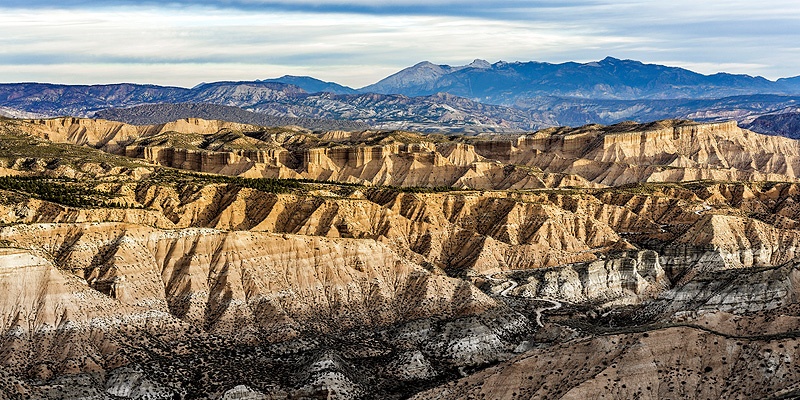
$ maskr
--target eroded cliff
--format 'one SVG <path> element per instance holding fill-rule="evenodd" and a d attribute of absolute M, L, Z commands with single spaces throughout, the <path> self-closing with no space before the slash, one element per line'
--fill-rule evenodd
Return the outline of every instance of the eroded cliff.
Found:
<path fill-rule="evenodd" d="M 734 123 L 699 124 L 688 121 L 664 121 L 648 124 L 623 123 L 611 126 L 589 125 L 578 128 L 552 128 L 512 139 L 499 136 L 482 139 L 419 135 L 406 132 L 339 132 L 315 133 L 297 128 L 288 131 L 227 122 L 189 119 L 154 126 L 135 126 L 100 120 L 65 118 L 16 122 L 19 129 L 55 142 L 85 145 L 171 167 L 236 176 L 284 178 L 301 178 L 380 185 L 472 188 L 485 190 L 615 186 L 640 182 L 679 182 L 701 180 L 736 181 L 797 181 L 800 152 L 796 141 L 781 137 L 761 135 L 741 129 Z"/>
<path fill-rule="evenodd" d="M 2 121 L 0 196 L 0 309 L 0 394 L 7 397 L 62 398 L 342 398 L 587 397 L 790 397 L 798 394 L 796 331 L 800 326 L 798 254 L 800 184 L 795 182 L 796 142 L 744 132 L 731 124 L 703 125 L 680 122 L 548 130 L 511 140 L 425 136 L 402 132 L 310 132 L 294 128 L 271 129 L 195 120 L 157 127 L 133 127 L 96 121 L 94 120 Z"/>

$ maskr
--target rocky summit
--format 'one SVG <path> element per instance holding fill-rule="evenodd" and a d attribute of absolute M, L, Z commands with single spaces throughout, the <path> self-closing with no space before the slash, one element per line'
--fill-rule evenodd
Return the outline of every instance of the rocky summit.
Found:
<path fill-rule="evenodd" d="M 458 136 L 397 130 L 312 130 L 298 126 L 273 127 L 192 117 L 148 126 L 72 117 L 49 119 L 0 119 L 0 399 L 263 399 L 668 398 L 797 398 L 800 392 L 800 144 L 796 139 L 758 134 L 728 122 L 706 124 L 682 120 L 555 128 L 511 135 Z M 477 60 L 473 68 L 490 68 Z"/>

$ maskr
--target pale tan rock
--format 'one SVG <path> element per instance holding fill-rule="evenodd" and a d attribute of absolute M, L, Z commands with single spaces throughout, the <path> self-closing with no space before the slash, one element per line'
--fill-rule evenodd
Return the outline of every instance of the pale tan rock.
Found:
<path fill-rule="evenodd" d="M 97 298 L 118 303 L 161 312 L 219 333 L 242 333 L 238 327 L 249 326 L 275 338 L 284 338 L 300 327 L 324 332 L 367 325 L 380 326 L 398 321 L 434 315 L 469 315 L 494 307 L 495 303 L 474 287 L 464 289 L 457 279 L 434 275 L 414 264 L 399 257 L 386 246 L 372 240 L 334 239 L 249 232 L 223 232 L 206 229 L 162 231 L 136 226 L 103 223 L 80 225 L 34 225 L 3 229 L 0 235 L 3 239 L 43 253 L 59 252 L 59 267 L 82 276 L 69 278 L 84 290 L 95 289 Z M 62 319 L 86 322 L 94 316 L 77 307 L 69 318 L 55 312 L 60 302 L 30 313 L 37 325 L 55 324 Z M 64 272 L 38 266 L 45 262 L 25 252 L 8 254 L 9 264 L 31 265 L 61 280 Z M 14 325 L 14 299 L 4 309 L 5 330 Z M 43 300 L 50 304 L 67 289 L 54 289 Z M 30 296 L 42 292 L 33 285 L 18 290 L 31 290 Z M 35 304 L 34 299 L 17 296 L 25 304 Z M 21 280 L 10 277 L 4 283 L 10 285 Z M 62 240 L 71 240 L 67 248 Z"/>
<path fill-rule="evenodd" d="M 445 142 L 436 144 L 422 136 L 408 133 L 384 135 L 374 132 L 331 132 L 318 136 L 333 147 L 316 147 L 308 141 L 297 147 L 293 137 L 285 135 L 262 135 L 260 139 L 242 136 L 228 143 L 197 148 L 203 137 L 217 137 L 231 131 L 259 131 L 260 127 L 226 122 L 189 119 L 159 125 L 138 127 L 109 121 L 71 118 L 17 122 L 19 128 L 32 134 L 56 142 L 92 146 L 111 152 L 144 159 L 157 164 L 196 171 L 248 177 L 302 178 L 394 186 L 449 186 L 480 189 L 515 189 L 616 186 L 638 182 L 678 182 L 700 180 L 733 181 L 797 181 L 800 168 L 800 149 L 796 141 L 782 137 L 761 135 L 738 128 L 734 122 L 701 124 L 684 121 L 662 121 L 646 125 L 589 126 L 572 129 L 550 129 L 521 137 L 515 141 L 500 138 L 472 143 Z M 197 144 L 168 146 L 138 142 L 173 133 L 180 135 L 201 135 Z"/>
<path fill-rule="evenodd" d="M 459 399 L 473 397 L 481 397 L 501 399 L 526 398 L 582 399 L 603 397 L 610 398 L 694 398 L 767 397 L 796 388 L 795 384 L 800 378 L 794 364 L 797 354 L 798 340 L 792 338 L 778 339 L 773 341 L 759 340 L 745 342 L 698 329 L 678 327 L 651 331 L 644 335 L 639 333 L 605 336 L 569 342 L 548 348 L 530 351 L 511 360 L 462 379 L 415 395 L 412 399 Z"/>

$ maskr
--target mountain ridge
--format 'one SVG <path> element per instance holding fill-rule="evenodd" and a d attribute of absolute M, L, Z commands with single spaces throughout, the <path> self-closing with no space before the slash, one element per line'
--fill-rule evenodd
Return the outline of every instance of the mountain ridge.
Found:
<path fill-rule="evenodd" d="M 495 104 L 510 104 L 519 99 L 547 95 L 551 96 L 625 100 L 636 99 L 691 98 L 708 98 L 757 93 L 792 94 L 800 93 L 800 86 L 791 78 L 774 81 L 758 76 L 724 73 L 705 75 L 682 68 L 619 59 L 609 56 L 602 60 L 584 63 L 568 62 L 558 64 L 534 61 L 524 62 L 507 62 L 501 61 L 478 68 L 470 64 L 463 66 L 438 65 L 428 62 L 423 62 L 404 69 L 374 84 L 363 87 L 360 91 L 374 91 L 386 94 L 404 94 L 410 96 L 428 95 L 440 91 Z"/>
<path fill-rule="evenodd" d="M 293 125 L 316 131 L 339 130 L 365 130 L 370 128 L 369 124 L 352 121 L 277 116 L 247 111 L 237 107 L 212 104 L 181 103 L 169 104 L 147 104 L 124 108 L 111 108 L 98 111 L 93 114 L 93 118 L 123 122 L 133 125 L 148 125 L 163 124 L 177 120 L 191 118 L 199 118 L 207 120 L 218 120 L 263 126 L 284 126 Z"/>
<path fill-rule="evenodd" d="M 602 60 L 585 63 L 503 62 L 490 63 L 479 59 L 462 66 L 439 65 L 424 61 L 402 70 L 371 85 L 356 89 L 310 77 L 289 75 L 257 81 L 226 81 L 203 83 L 189 89 L 169 86 L 126 84 L 97 85 L 21 84 L 0 84 L 0 115 L 36 117 L 72 116 L 85 117 L 109 108 L 124 108 L 151 104 L 180 103 L 213 104 L 231 106 L 276 117 L 349 120 L 382 128 L 453 132 L 514 132 L 534 130 L 542 127 L 596 123 L 612 124 L 627 120 L 642 122 L 657 119 L 686 118 L 707 121 L 733 119 L 746 124 L 761 115 L 778 113 L 791 108 L 800 96 L 800 77 L 791 77 L 771 81 L 761 77 L 723 73 L 704 75 L 681 68 L 607 57 Z M 203 117 L 198 114 L 185 117 Z"/>
<path fill-rule="evenodd" d="M 285 75 L 278 78 L 273 78 L 260 80 L 260 82 L 271 82 L 291 84 L 299 87 L 309 93 L 316 93 L 325 92 L 337 94 L 355 94 L 359 92 L 357 90 L 347 86 L 341 85 L 335 82 L 325 81 L 308 76 L 303 76 Z"/>

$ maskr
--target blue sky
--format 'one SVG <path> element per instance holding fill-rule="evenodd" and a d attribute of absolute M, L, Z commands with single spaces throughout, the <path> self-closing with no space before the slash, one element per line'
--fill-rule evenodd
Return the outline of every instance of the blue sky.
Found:
<path fill-rule="evenodd" d="M 199 1 L 177 0 L 171 2 L 119 0 L 84 1 L 76 0 L 6 0 L 0 3 L 0 82 L 108 83 L 115 82 L 153 83 L 191 87 L 203 81 L 264 79 L 288 74 L 309 75 L 359 88 L 422 60 L 454 65 L 465 64 L 476 58 L 497 61 L 587 62 L 610 56 L 684 67 L 703 73 L 728 72 L 761 75 L 771 79 L 800 75 L 800 9 L 795 0 L 740 1 L 684 0 L 665 1 L 605 0 L 494 1 L 392 0 L 379 2 L 360 0 L 263 1 L 259 0 Z"/>

